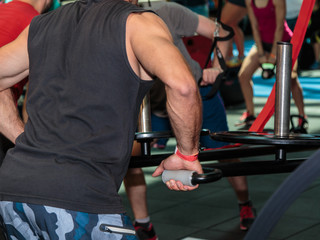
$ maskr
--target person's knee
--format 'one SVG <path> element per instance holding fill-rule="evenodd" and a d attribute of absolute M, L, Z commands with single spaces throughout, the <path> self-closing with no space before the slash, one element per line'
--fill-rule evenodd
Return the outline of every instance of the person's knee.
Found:
<path fill-rule="evenodd" d="M 249 75 L 243 72 L 239 72 L 238 75 L 238 79 L 240 84 L 244 84 L 250 81 L 250 77 L 248 76 Z"/>
<path fill-rule="evenodd" d="M 124 179 L 125 185 L 126 187 L 135 186 L 139 186 L 146 185 L 144 174 L 142 168 L 129 168 L 126 174 Z"/>
<path fill-rule="evenodd" d="M 298 74 L 297 71 L 292 71 L 291 75 L 291 79 L 297 79 L 298 78 Z"/>

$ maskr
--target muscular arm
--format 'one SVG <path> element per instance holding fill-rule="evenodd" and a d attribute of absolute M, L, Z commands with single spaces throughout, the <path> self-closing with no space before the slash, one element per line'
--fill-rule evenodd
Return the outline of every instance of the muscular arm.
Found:
<path fill-rule="evenodd" d="M 12 142 L 15 143 L 16 138 L 24 131 L 24 124 L 21 119 L 14 101 L 13 95 L 11 91 L 11 89 L 7 89 L 0 92 L 0 132 L 5 136 Z"/>
<path fill-rule="evenodd" d="M 11 141 L 15 143 L 16 139 L 24 130 L 24 124 L 21 119 L 18 112 L 17 108 L 15 104 L 11 89 L 8 88 L 28 76 L 28 55 L 27 48 L 28 26 L 19 36 L 16 40 L 0 48 L 0 91 L 0 113 L 0 132 L 4 135 Z"/>
<path fill-rule="evenodd" d="M 151 13 L 138 14 L 131 16 L 131 23 L 128 32 L 131 37 L 130 42 L 135 55 L 144 69 L 152 75 L 156 76 L 165 83 L 166 87 L 168 112 L 177 140 L 180 151 L 188 156 L 198 152 L 198 144 L 201 121 L 201 101 L 196 83 L 185 61 L 180 52 L 174 45 L 168 30 L 161 20 Z"/>
<path fill-rule="evenodd" d="M 27 43 L 28 33 L 29 27 L 27 27 L 19 36 L 16 40 L 0 48 L 0 90 L 2 90 L 12 86 L 13 85 L 28 76 L 29 72 L 29 65 L 27 47 Z"/>
<path fill-rule="evenodd" d="M 167 109 L 180 152 L 186 155 L 192 155 L 199 152 L 199 136 L 201 128 L 201 100 L 196 83 L 186 63 L 179 50 L 174 46 L 169 31 L 161 19 L 151 13 L 144 13 L 142 14 L 131 14 L 127 23 L 127 50 L 130 63 L 136 73 L 141 77 L 146 77 L 146 73 L 156 76 L 165 83 L 167 98 Z M 175 154 L 170 157 L 161 163 L 160 169 L 155 175 L 159 175 L 165 169 L 188 169 L 203 172 L 198 161 L 192 162 L 188 162 L 179 158 Z M 182 186 L 177 187 L 174 183 L 171 189 L 180 190 L 192 190 Z"/>

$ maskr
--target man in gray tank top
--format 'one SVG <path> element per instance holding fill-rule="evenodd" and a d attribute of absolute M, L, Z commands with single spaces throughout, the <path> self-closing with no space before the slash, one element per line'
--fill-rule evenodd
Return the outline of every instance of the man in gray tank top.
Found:
<path fill-rule="evenodd" d="M 88 0 L 71 3 L 47 14 L 36 17 L 16 40 L 0 49 L 0 90 L 5 89 L 18 82 L 29 74 L 29 90 L 27 102 L 28 121 L 23 132 L 15 140 L 15 147 L 9 151 L 0 169 L 0 213 L 10 238 L 27 239 L 135 239 L 133 226 L 127 218 L 119 196 L 117 192 L 128 167 L 140 105 L 145 94 L 150 89 L 155 75 L 167 86 L 167 109 L 177 141 L 177 152 L 163 161 L 155 171 L 153 176 L 160 176 L 165 169 L 171 170 L 184 169 L 203 173 L 198 158 L 199 144 L 199 134 L 201 126 L 201 101 L 196 83 L 182 56 L 174 45 L 169 31 L 163 21 L 153 13 L 135 6 L 136 1 L 107 0 Z M 198 188 L 184 185 L 180 181 L 171 180 L 166 183 L 169 189 L 179 191 L 189 191 Z"/>

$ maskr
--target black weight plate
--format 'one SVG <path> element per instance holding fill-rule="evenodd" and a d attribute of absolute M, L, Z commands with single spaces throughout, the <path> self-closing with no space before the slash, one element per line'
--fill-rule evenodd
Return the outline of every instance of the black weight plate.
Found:
<path fill-rule="evenodd" d="M 169 138 L 173 137 L 173 135 L 172 131 L 161 131 L 157 132 L 137 132 L 135 135 L 135 139 L 138 140 L 142 141 L 143 140 L 147 140 L 145 141 L 151 140 L 151 141 L 156 138 Z"/>
<path fill-rule="evenodd" d="M 320 146 L 320 135 L 307 134 L 291 133 L 286 137 L 280 137 L 273 134 L 275 133 L 262 132 L 238 131 L 226 131 L 222 132 L 210 133 L 211 139 L 219 141 L 237 143 L 255 144 L 272 145 L 303 145 Z"/>
<path fill-rule="evenodd" d="M 151 141 L 156 138 L 169 138 L 174 137 L 173 132 L 171 131 L 156 131 L 152 132 L 136 132 L 135 135 L 135 139 L 141 141 L 147 140 L 145 141 L 151 140 Z M 200 136 L 206 136 L 210 134 L 210 131 L 207 129 L 202 129 L 200 134 L 202 135 Z"/>

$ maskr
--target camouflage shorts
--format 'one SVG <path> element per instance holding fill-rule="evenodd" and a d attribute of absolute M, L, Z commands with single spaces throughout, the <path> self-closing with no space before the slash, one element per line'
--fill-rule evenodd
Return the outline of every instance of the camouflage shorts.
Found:
<path fill-rule="evenodd" d="M 120 240 L 136 240 L 135 231 L 129 218 L 129 217 L 124 214 L 92 214 L 67 210 L 63 209 L 40 205 L 4 201 L 0 201 L 0 213 L 4 225 L 6 229 L 8 239 L 29 240 L 48 240 L 101 240 L 105 239 Z"/>

